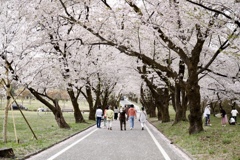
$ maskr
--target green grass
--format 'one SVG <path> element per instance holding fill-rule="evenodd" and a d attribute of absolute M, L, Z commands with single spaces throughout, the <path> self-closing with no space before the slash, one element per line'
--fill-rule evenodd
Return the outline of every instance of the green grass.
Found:
<path fill-rule="evenodd" d="M 173 143 L 181 148 L 191 155 L 194 159 L 199 160 L 211 159 L 212 160 L 240 160 L 240 153 L 239 149 L 240 139 L 240 125 L 234 125 L 236 126 L 229 125 L 222 127 L 220 118 L 214 117 L 211 114 L 211 122 L 212 126 L 204 126 L 204 131 L 200 133 L 191 135 L 188 134 L 188 130 L 189 124 L 188 122 L 181 122 L 173 126 L 172 123 L 175 115 L 171 114 L 172 121 L 167 123 L 161 123 L 155 118 L 150 118 L 149 121 L 159 129 L 164 135 L 170 139 Z"/>
<path fill-rule="evenodd" d="M 174 109 L 170 109 L 170 116 L 172 121 L 167 123 L 161 123 L 155 118 L 150 118 L 149 121 L 154 125 L 167 137 L 176 145 L 180 147 L 192 156 L 195 160 L 203 160 L 207 159 L 216 160 L 240 160 L 239 143 L 240 145 L 240 125 L 233 126 L 227 125 L 226 127 L 222 127 L 219 118 L 213 117 L 211 114 L 211 122 L 212 126 L 204 126 L 204 131 L 200 133 L 192 135 L 188 134 L 189 122 L 181 122 L 173 126 L 172 124 L 175 114 Z M 74 118 L 73 113 L 64 113 L 65 120 L 72 128 L 68 130 L 59 128 L 56 123 L 52 114 L 50 113 L 42 113 L 23 111 L 38 139 L 39 140 L 34 139 L 33 135 L 24 120 L 19 111 L 9 111 L 8 138 L 8 143 L 4 144 L 2 141 L 2 134 L 0 138 L 0 148 L 9 147 L 13 148 L 14 152 L 18 159 L 20 159 L 27 155 L 38 151 L 48 147 L 94 124 L 94 121 L 87 121 L 89 123 L 80 124 L 76 124 Z M 23 103 L 31 110 L 35 110 L 43 105 L 37 101 L 33 101 L 27 105 L 28 101 Z M 19 145 L 15 140 L 13 125 L 13 118 L 12 114 L 13 112 L 16 124 L 17 136 L 19 140 Z M 80 109 L 88 109 L 86 106 L 86 102 L 80 102 Z M 3 124 L 3 118 L 4 112 L 0 109 L 0 124 Z M 65 107 L 70 108 L 71 106 L 70 102 L 65 103 Z M 84 114 L 86 120 L 88 115 Z M 62 102 L 59 105 L 64 106 Z"/>
<path fill-rule="evenodd" d="M 17 103 L 22 105 L 26 107 L 30 110 L 34 111 L 41 107 L 46 108 L 40 101 L 36 100 L 27 100 L 21 101 L 23 100 L 17 100 Z M 59 104 L 62 109 L 68 108 L 72 108 L 72 106 L 71 101 L 61 101 L 60 99 Z M 82 100 L 78 101 L 80 109 L 83 110 L 89 110 L 88 105 L 86 101 L 87 100 L 80 99 Z M 3 110 L 5 108 L 6 100 L 4 99 L 0 101 L 0 110 Z"/>
<path fill-rule="evenodd" d="M 38 140 L 35 139 L 32 133 L 21 115 L 19 111 L 9 111 L 8 126 L 8 143 L 3 143 L 3 137 L 1 132 L 0 144 L 0 148 L 6 148 L 8 147 L 13 148 L 14 153 L 17 158 L 15 159 L 21 159 L 27 155 L 31 154 L 40 150 L 48 147 L 70 136 L 87 128 L 96 123 L 93 121 L 87 121 L 87 123 L 76 124 L 74 118 L 73 113 L 64 113 L 64 117 L 66 121 L 71 127 L 71 129 L 60 129 L 57 124 L 52 113 L 41 113 L 26 111 L 23 112 L 26 117 L 36 136 Z M 13 121 L 13 116 L 15 120 L 16 126 L 17 136 L 19 143 L 16 142 L 15 138 Z M 3 118 L 4 112 L 2 109 L 0 112 L 1 117 L 0 124 L 3 124 Z M 88 114 L 84 114 L 85 121 L 88 119 Z"/>

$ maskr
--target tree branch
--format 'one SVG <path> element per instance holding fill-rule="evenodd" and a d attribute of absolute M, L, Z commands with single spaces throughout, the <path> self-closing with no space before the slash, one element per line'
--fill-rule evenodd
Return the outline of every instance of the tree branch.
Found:
<path fill-rule="evenodd" d="M 239 28 L 240 26 L 240 21 L 235 20 L 235 22 L 234 19 L 223 12 L 213 9 L 203 5 L 204 4 L 200 4 L 196 2 L 194 2 L 191 0 L 186 0 L 186 1 L 198 6 L 199 6 L 210 11 L 220 14 L 224 16 L 229 19 L 234 21 L 235 25 L 236 23 Z"/>

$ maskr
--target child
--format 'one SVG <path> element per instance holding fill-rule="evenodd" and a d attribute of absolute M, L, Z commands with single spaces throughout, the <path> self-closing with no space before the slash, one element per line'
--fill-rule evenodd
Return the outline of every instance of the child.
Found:
<path fill-rule="evenodd" d="M 222 108 L 220 108 L 221 118 L 222 116 L 221 123 L 224 128 L 225 127 L 228 121 L 226 111 Z"/>
<path fill-rule="evenodd" d="M 235 117 L 230 117 L 229 122 L 230 125 L 235 125 L 236 123 L 235 119 L 233 118 Z"/>

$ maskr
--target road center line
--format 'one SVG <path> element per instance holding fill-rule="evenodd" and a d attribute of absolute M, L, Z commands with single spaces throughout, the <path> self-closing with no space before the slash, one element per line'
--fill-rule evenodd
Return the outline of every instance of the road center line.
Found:
<path fill-rule="evenodd" d="M 73 143 L 67 147 L 63 149 L 54 155 L 47 159 L 48 160 L 52 160 L 60 155 L 75 145 L 89 136 L 97 130 L 99 129 L 96 129 L 94 130 L 80 139 Z"/>
<path fill-rule="evenodd" d="M 145 126 L 145 127 L 153 140 L 156 145 L 162 154 L 164 156 L 165 160 L 171 160 L 167 153 L 165 151 L 162 147 L 158 142 L 152 133 L 146 125 Z"/>

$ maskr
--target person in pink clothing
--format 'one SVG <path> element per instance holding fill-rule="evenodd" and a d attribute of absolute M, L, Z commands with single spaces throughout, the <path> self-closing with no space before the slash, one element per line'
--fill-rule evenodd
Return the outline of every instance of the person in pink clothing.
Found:
<path fill-rule="evenodd" d="M 131 107 L 129 108 L 127 113 L 128 119 L 130 123 L 130 129 L 131 131 L 134 127 L 134 120 L 136 117 L 136 110 L 134 109 L 134 105 L 133 104 L 129 106 Z"/>
<path fill-rule="evenodd" d="M 221 115 L 222 119 L 221 117 L 221 123 L 224 128 L 228 122 L 226 111 L 221 107 L 220 110 Z"/>

